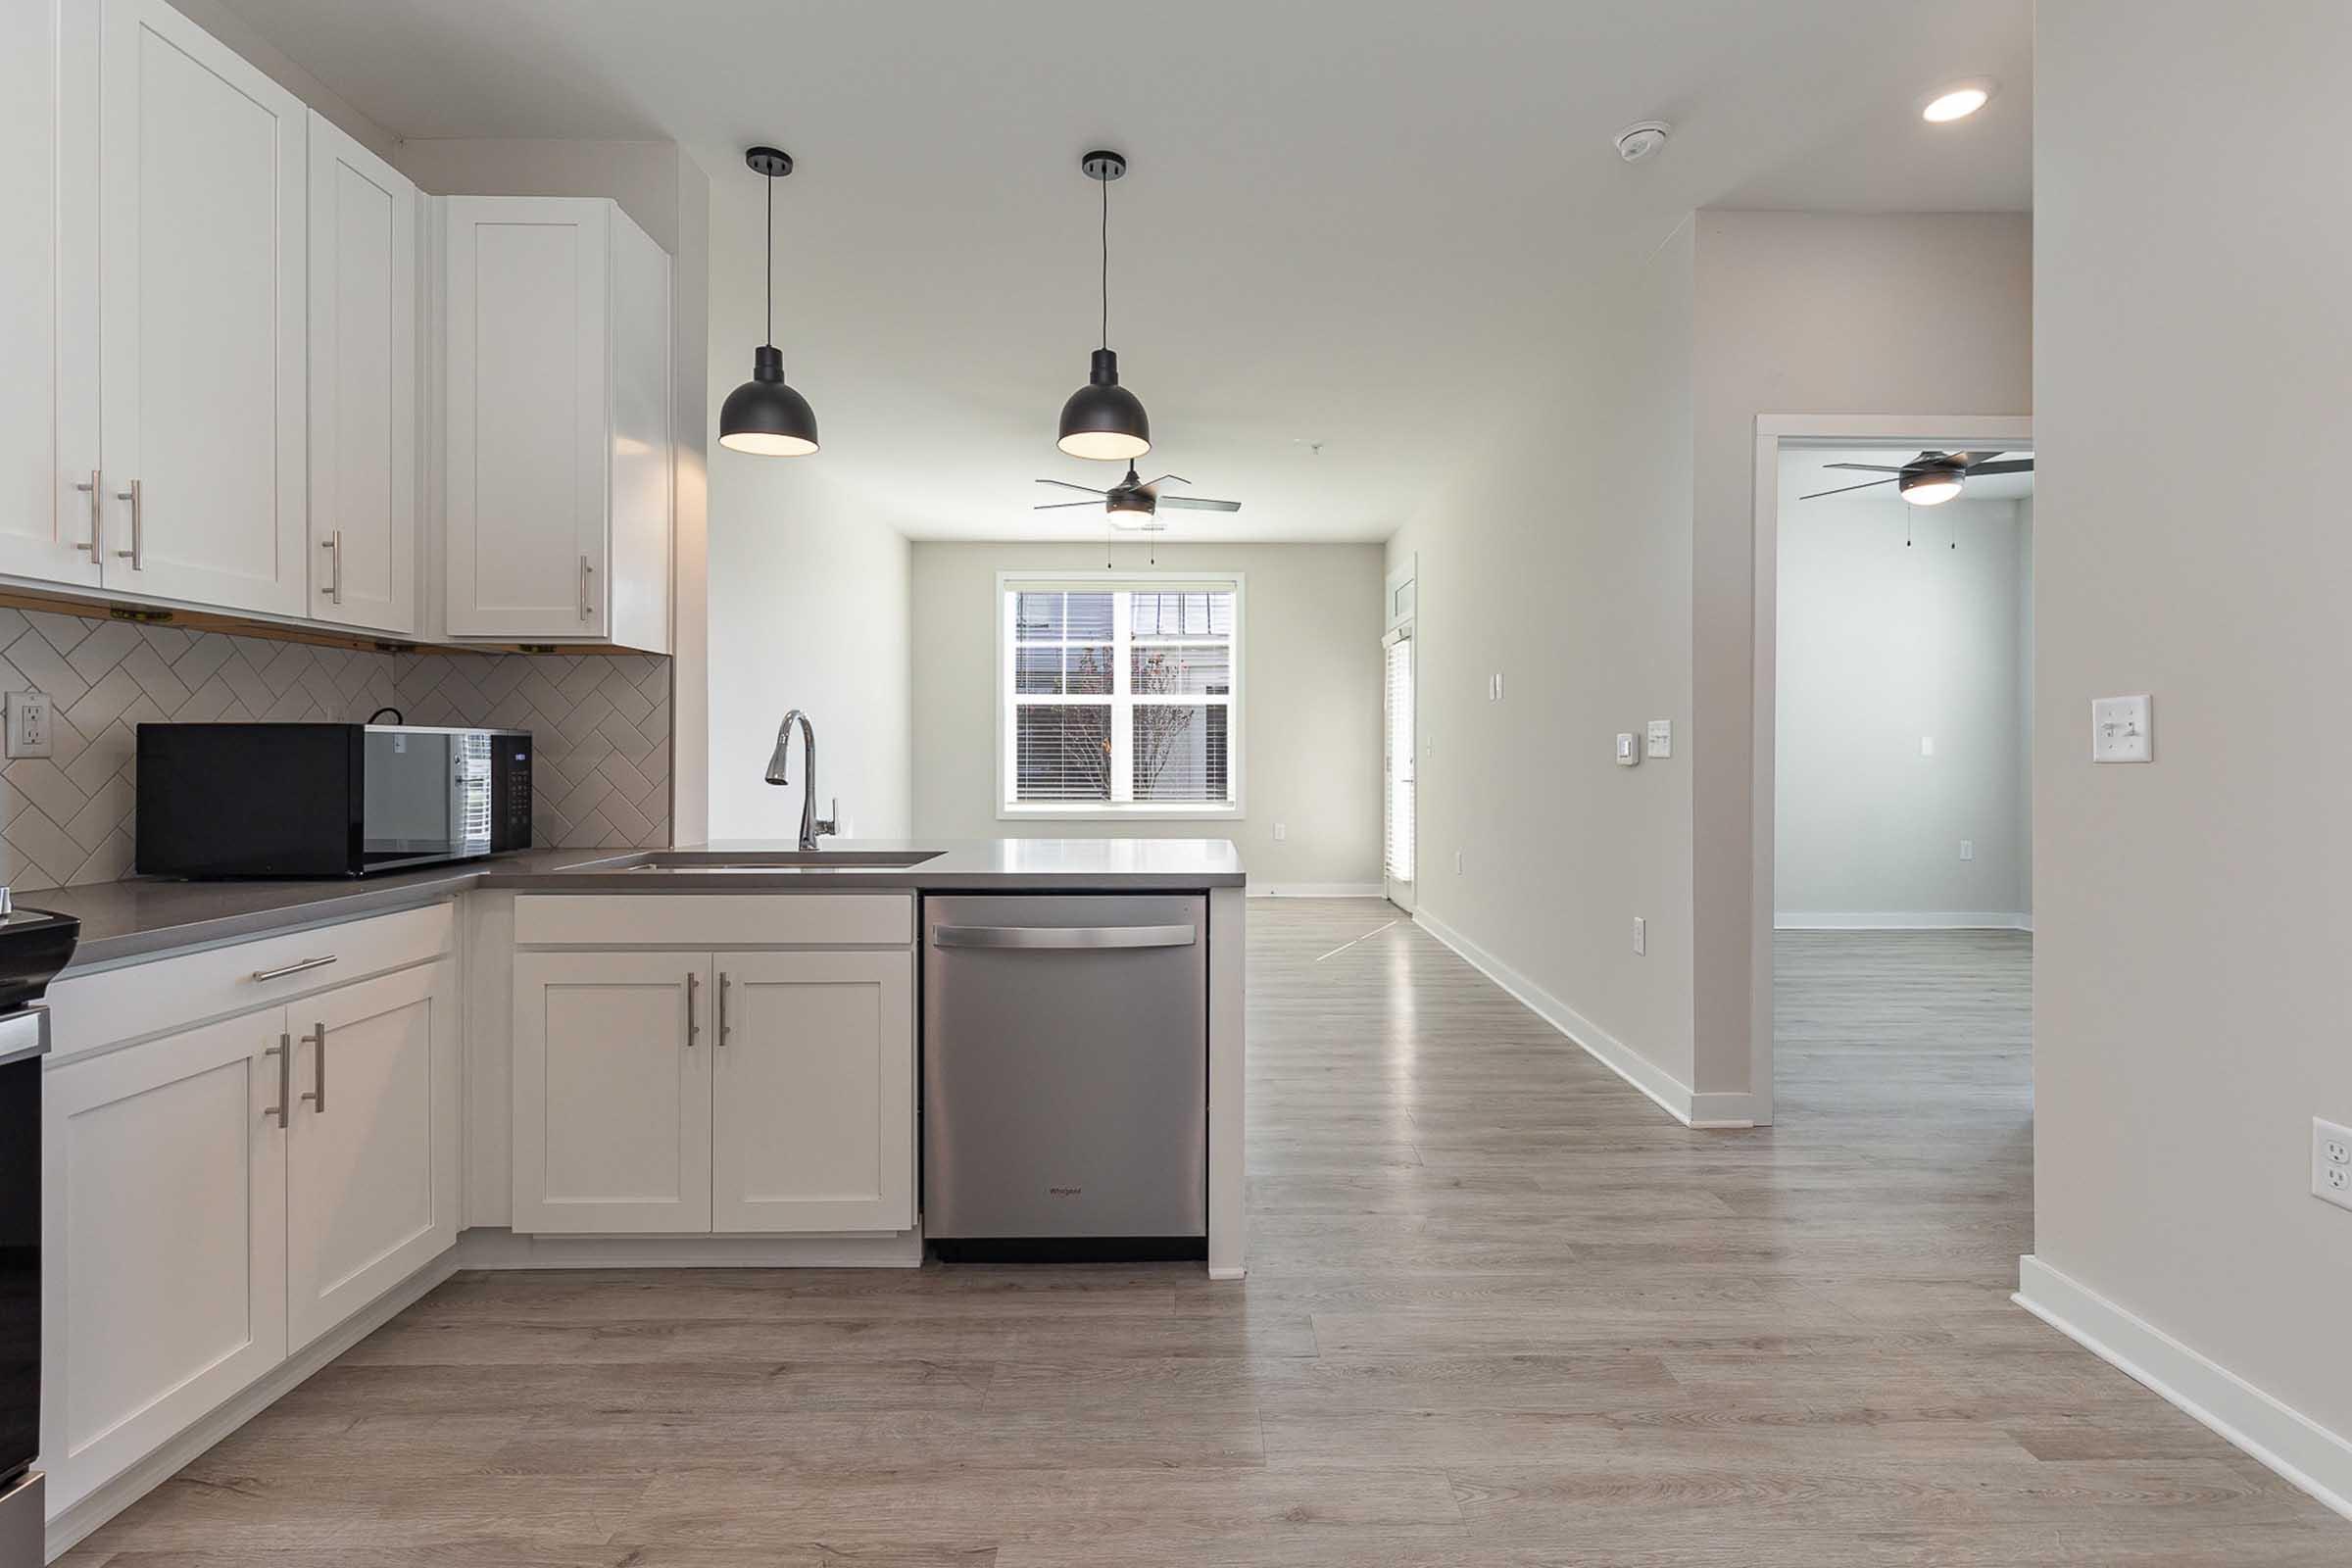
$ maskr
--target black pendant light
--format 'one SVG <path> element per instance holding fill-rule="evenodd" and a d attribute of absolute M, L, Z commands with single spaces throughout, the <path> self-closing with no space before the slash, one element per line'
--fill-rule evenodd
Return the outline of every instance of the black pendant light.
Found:
<path fill-rule="evenodd" d="M 1058 449 L 1077 458 L 1131 463 L 1151 450 L 1148 416 L 1139 398 L 1118 384 L 1116 356 L 1107 345 L 1107 184 L 1124 176 L 1127 162 L 1119 153 L 1097 150 L 1082 158 L 1081 170 L 1102 186 L 1102 344 L 1093 354 L 1089 383 L 1070 396 L 1060 415 Z"/>
<path fill-rule="evenodd" d="M 773 345 L 773 182 L 793 172 L 792 157 L 776 148 L 758 146 L 746 151 L 746 165 L 766 179 L 766 341 L 755 351 L 754 378 L 735 389 L 723 402 L 719 421 L 719 444 L 732 450 L 760 456 L 804 456 L 820 450 L 815 417 L 808 401 L 785 383 L 781 352 Z"/>

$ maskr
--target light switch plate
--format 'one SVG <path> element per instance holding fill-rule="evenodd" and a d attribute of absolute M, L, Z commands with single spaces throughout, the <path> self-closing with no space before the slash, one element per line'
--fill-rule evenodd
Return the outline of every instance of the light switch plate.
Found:
<path fill-rule="evenodd" d="M 1619 732 L 1615 738 L 1615 762 L 1621 766 L 1634 766 L 1641 760 L 1636 735 L 1631 732 Z"/>
<path fill-rule="evenodd" d="M 2147 694 L 2092 700 L 2092 760 L 2097 763 L 2152 761 L 2152 700 Z"/>
<path fill-rule="evenodd" d="M 1922 757 L 1933 757 L 1935 753 L 1935 744 L 1933 736 L 1922 736 L 1920 749 Z"/>
<path fill-rule="evenodd" d="M 1644 917 L 1637 916 L 1633 920 L 1632 940 L 1634 953 L 1637 956 L 1645 955 L 1646 922 Z"/>
<path fill-rule="evenodd" d="M 53 755 L 52 703 L 50 694 L 35 690 L 8 692 L 5 697 L 5 756 L 11 759 L 49 757 Z"/>
<path fill-rule="evenodd" d="M 1655 759 L 1663 759 L 1672 757 L 1672 725 L 1670 719 L 1651 719 L 1646 726 L 1646 756 Z"/>

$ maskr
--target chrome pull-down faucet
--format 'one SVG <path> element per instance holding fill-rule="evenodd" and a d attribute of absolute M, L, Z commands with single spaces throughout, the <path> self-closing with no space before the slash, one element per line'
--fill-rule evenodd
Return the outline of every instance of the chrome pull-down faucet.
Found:
<path fill-rule="evenodd" d="M 767 784 L 781 786 L 789 784 L 787 769 L 792 730 L 796 720 L 800 724 L 805 741 L 804 806 L 800 829 L 799 848 L 805 852 L 817 851 L 819 835 L 829 836 L 837 834 L 838 797 L 832 801 L 832 816 L 820 819 L 813 815 L 814 785 L 816 773 L 816 755 L 812 724 L 803 710 L 795 709 L 786 714 L 779 728 L 774 748 L 764 777 Z"/>

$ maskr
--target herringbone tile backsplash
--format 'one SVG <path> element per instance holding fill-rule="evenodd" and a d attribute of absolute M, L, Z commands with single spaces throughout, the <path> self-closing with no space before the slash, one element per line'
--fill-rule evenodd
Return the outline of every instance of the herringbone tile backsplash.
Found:
<path fill-rule="evenodd" d="M 116 879 L 132 873 L 135 725 L 143 721 L 363 721 L 381 706 L 397 707 L 412 724 L 488 724 L 534 732 L 535 836 L 541 847 L 652 846 L 669 842 L 670 661 L 640 655 L 396 655 L 362 652 L 0 607 L 0 691 L 43 690 L 53 699 L 53 756 L 10 760 L 0 770 L 0 880 L 20 890 Z"/>

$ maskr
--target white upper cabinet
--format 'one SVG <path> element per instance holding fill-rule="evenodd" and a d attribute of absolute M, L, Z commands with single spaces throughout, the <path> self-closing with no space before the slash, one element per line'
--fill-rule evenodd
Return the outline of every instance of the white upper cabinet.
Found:
<path fill-rule="evenodd" d="M 416 631 L 416 192 L 411 181 L 314 111 L 309 117 L 309 610 L 311 618 L 403 634 Z"/>
<path fill-rule="evenodd" d="M 445 199 L 442 342 L 445 370 L 446 630 L 453 639 L 613 644 L 666 654 L 670 646 L 669 258 L 610 200 L 588 198 L 451 197 Z"/>
<path fill-rule="evenodd" d="M 306 614 L 306 243 L 308 111 L 296 98 L 161 0 L 103 0 L 99 137 L 102 441 L 106 489 L 106 586 L 215 607 L 294 615 Z"/>
<path fill-rule="evenodd" d="M 71 61 L 87 65 L 95 30 L 83 25 L 70 41 L 65 0 L 0 0 L 0 207 L 10 218 L 0 228 L 0 572 L 86 586 L 98 585 L 101 570 L 92 549 L 97 457 L 94 348 L 87 286 L 69 294 L 67 266 L 90 263 L 86 244 L 68 246 L 59 197 L 83 208 L 82 233 L 89 231 L 90 171 L 70 166 L 63 115 L 85 112 L 92 92 L 60 98 Z M 75 152 L 87 152 L 87 135 L 73 143 Z"/>

